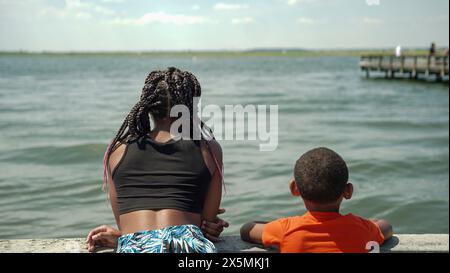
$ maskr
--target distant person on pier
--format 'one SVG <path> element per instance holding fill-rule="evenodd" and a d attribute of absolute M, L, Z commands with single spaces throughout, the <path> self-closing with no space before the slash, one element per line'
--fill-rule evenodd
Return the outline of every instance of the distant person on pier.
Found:
<path fill-rule="evenodd" d="M 402 55 L 402 49 L 401 45 L 398 45 L 395 50 L 395 56 L 397 57 L 401 57 Z"/>
<path fill-rule="evenodd" d="M 436 53 L 436 44 L 433 42 L 431 45 L 429 52 L 429 55 L 434 57 Z"/>

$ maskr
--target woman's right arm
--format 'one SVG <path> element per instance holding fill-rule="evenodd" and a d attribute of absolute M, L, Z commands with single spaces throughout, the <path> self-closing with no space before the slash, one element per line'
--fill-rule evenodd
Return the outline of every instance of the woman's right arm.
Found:
<path fill-rule="evenodd" d="M 117 194 L 115 186 L 115 184 L 112 178 L 112 174 L 116 168 L 123 156 L 126 148 L 126 144 L 121 144 L 111 155 L 108 161 L 108 171 L 107 169 L 108 174 L 108 178 L 107 182 L 108 186 L 108 193 L 112 210 L 113 213 L 116 221 L 117 226 L 120 230 L 120 217 L 117 200 Z"/>
<path fill-rule="evenodd" d="M 121 159 L 124 153 L 126 146 L 122 144 L 112 153 L 108 161 L 107 175 L 108 194 L 111 206 L 116 222 L 118 229 L 105 225 L 100 226 L 91 230 L 88 235 L 86 241 L 88 250 L 91 252 L 95 250 L 95 248 L 99 246 L 106 247 L 116 247 L 117 243 L 117 239 L 122 235 L 120 231 L 120 216 L 117 201 L 117 195 L 114 182 L 112 179 L 112 174 L 111 170 L 114 170 Z"/>

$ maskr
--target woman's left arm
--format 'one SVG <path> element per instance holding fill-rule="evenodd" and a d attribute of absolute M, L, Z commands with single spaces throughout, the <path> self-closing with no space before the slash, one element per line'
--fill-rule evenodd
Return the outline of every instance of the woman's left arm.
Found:
<path fill-rule="evenodd" d="M 223 230 L 223 227 L 229 225 L 224 220 L 218 222 L 217 214 L 218 216 L 222 195 L 223 179 L 222 175 L 223 165 L 223 157 L 221 148 L 218 142 L 212 140 L 207 143 L 209 144 L 204 143 L 204 157 L 209 169 L 213 170 L 211 182 L 205 199 L 203 212 L 202 215 L 202 229 L 207 237 L 211 240 L 216 241 L 218 237 Z"/>

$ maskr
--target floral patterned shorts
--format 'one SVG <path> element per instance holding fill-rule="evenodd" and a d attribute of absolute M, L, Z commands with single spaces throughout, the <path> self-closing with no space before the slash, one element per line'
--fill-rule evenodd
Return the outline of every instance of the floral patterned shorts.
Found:
<path fill-rule="evenodd" d="M 206 239 L 198 226 L 192 225 L 183 225 L 164 228 L 159 230 L 143 231 L 131 234 L 124 235 L 118 238 L 118 242 L 117 253 L 217 253 L 216 249 L 213 243 Z"/>

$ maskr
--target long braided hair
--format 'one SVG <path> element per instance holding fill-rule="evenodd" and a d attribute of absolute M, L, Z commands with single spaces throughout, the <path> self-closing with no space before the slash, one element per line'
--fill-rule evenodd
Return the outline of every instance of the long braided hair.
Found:
<path fill-rule="evenodd" d="M 190 128 L 192 137 L 195 125 L 196 113 L 194 113 L 194 97 L 201 97 L 201 87 L 195 76 L 191 72 L 183 71 L 173 67 L 163 71 L 153 71 L 147 77 L 139 100 L 133 107 L 128 115 L 125 119 L 116 135 L 112 140 L 105 153 L 103 163 L 104 167 L 103 176 L 103 191 L 106 188 L 108 176 L 108 163 L 110 155 L 122 144 L 131 142 L 151 132 L 150 115 L 155 119 L 169 118 L 171 108 L 175 105 L 184 105 L 190 110 L 190 120 L 191 124 Z M 207 130 L 208 134 L 212 136 L 212 132 L 200 119 L 200 131 Z M 219 168 L 217 160 L 214 158 L 217 168 L 222 177 L 222 170 Z M 201 134 L 202 139 L 205 137 Z"/>

